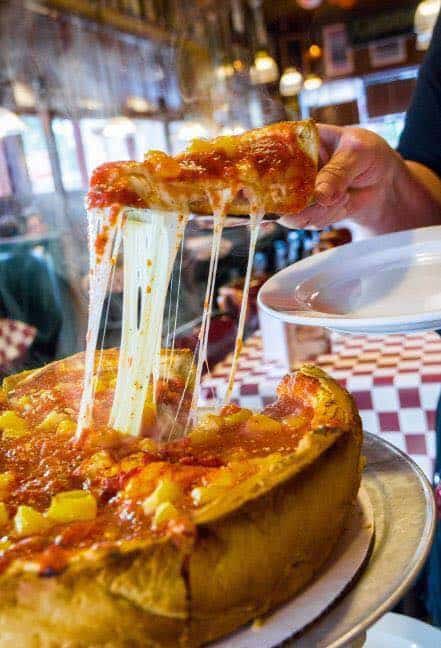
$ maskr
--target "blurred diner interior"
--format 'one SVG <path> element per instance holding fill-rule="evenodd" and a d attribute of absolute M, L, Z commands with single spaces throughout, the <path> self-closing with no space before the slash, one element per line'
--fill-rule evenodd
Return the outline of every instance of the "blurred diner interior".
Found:
<path fill-rule="evenodd" d="M 0 4 L 0 264 L 0 320 L 22 322 L 32 343 L 24 356 L 12 353 L 4 360 L 3 373 L 39 364 L 83 349 L 87 308 L 87 222 L 83 203 L 90 174 L 97 165 L 110 160 L 141 159 L 148 149 L 161 149 L 173 154 L 183 149 L 191 139 L 233 134 L 279 120 L 313 117 L 317 121 L 342 125 L 359 124 L 382 135 L 392 147 L 396 145 L 416 81 L 418 68 L 428 46 L 440 2 L 397 0 L 205 0 L 18 0 Z M 322 233 L 285 229 L 273 222 L 262 227 L 255 258 L 252 297 L 267 276 L 307 255 L 347 242 L 358 235 L 348 221 Z M 212 362 L 220 361 L 231 348 L 248 247 L 247 228 L 237 227 L 225 231 L 217 282 L 216 314 L 211 333 Z M 210 231 L 193 220 L 188 229 L 183 252 L 182 292 L 177 325 L 182 344 L 191 344 L 197 332 L 209 259 Z M 120 333 L 122 268 L 118 266 L 109 303 L 105 345 L 117 345 Z M 257 327 L 257 312 L 252 302 L 247 324 L 247 334 Z"/>

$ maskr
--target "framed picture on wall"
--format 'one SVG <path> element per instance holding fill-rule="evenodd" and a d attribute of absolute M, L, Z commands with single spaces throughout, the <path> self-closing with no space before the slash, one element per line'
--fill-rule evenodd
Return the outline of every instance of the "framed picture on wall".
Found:
<path fill-rule="evenodd" d="M 406 42 L 405 38 L 402 37 L 398 38 L 394 38 L 373 42 L 369 44 L 369 53 L 370 65 L 375 68 L 397 64 L 405 62 L 407 58 Z"/>
<path fill-rule="evenodd" d="M 353 50 L 349 43 L 346 25 L 343 23 L 336 23 L 323 27 L 323 36 L 324 54 L 325 72 L 328 77 L 332 77 L 351 74 L 354 70 L 354 61 Z"/>

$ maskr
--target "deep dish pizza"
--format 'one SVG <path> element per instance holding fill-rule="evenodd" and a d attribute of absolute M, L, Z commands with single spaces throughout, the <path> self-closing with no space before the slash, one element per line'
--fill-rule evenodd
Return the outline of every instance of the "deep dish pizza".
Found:
<path fill-rule="evenodd" d="M 199 646 L 229 632 L 292 596 L 316 574 L 338 541 L 348 512 L 360 484 L 361 422 L 350 395 L 319 369 L 307 366 L 281 380 L 274 403 L 258 413 L 230 403 L 235 365 L 240 350 L 254 247 L 261 218 L 267 212 L 294 213 L 312 201 L 318 149 L 317 132 L 312 122 L 277 124 L 238 136 L 198 142 L 175 158 L 153 151 L 144 161 L 104 165 L 93 174 L 89 195 L 90 309 L 85 353 L 6 379 L 0 394 L 0 646 L 31 648 L 148 647 Z M 205 361 L 219 250 L 226 214 L 250 213 L 250 251 L 236 346 L 223 406 L 204 414 L 197 408 L 200 381 Z M 181 248 L 189 211 L 214 214 L 212 249 L 197 355 L 173 349 L 173 327 L 170 349 L 160 348 L 167 293 L 170 314 L 179 307 L 178 294 L 171 289 L 171 270 Z M 101 350 L 99 339 L 104 303 L 121 249 L 124 257 L 123 315 L 120 350 Z"/>
<path fill-rule="evenodd" d="M 97 381 L 94 417 L 96 425 L 76 441 L 75 436 L 84 357 L 76 356 L 6 380 L 1 394 L 0 415 L 1 556 L 0 565 L 0 633 L 2 646 L 67 646 L 75 648 L 94 646 L 197 646 L 226 633 L 292 596 L 314 575 L 332 551 L 343 528 L 345 516 L 359 486 L 361 431 L 359 418 L 350 396 L 323 372 L 308 365 L 281 380 L 276 401 L 259 413 L 233 405 L 203 416 L 186 437 L 163 443 L 154 441 L 157 418 L 147 407 L 141 436 L 125 435 L 107 427 L 106 418 L 116 380 L 117 351 L 106 351 Z M 173 378 L 158 384 L 158 416 L 174 411 L 185 379 L 186 359 L 179 358 Z"/>

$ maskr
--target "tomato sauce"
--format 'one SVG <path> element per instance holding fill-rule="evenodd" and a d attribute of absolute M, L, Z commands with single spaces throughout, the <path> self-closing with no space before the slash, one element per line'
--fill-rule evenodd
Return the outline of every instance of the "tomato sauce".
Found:
<path fill-rule="evenodd" d="M 118 355 L 116 350 L 104 351 L 98 378 L 94 415 L 95 423 L 93 430 L 86 430 L 80 440 L 75 440 L 75 430 L 60 432 L 58 418 L 51 425 L 43 425 L 48 415 L 66 415 L 73 423 L 77 417 L 83 374 L 83 354 L 51 364 L 18 384 L 9 386 L 7 395 L 1 402 L 0 413 L 11 409 L 25 421 L 28 432 L 17 438 L 3 437 L 0 444 L 0 473 L 12 474 L 12 485 L 0 498 L 6 505 L 10 518 L 9 527 L 2 532 L 11 545 L 0 551 L 0 572 L 18 558 L 36 561 L 42 575 L 51 575 L 62 570 L 74 554 L 86 548 L 107 549 L 129 543 L 147 543 L 159 533 L 170 533 L 179 542 L 191 541 L 193 530 L 192 513 L 195 505 L 190 494 L 193 488 L 206 485 L 240 461 L 240 470 L 238 474 L 231 468 L 231 473 L 236 481 L 251 475 L 257 470 L 254 460 L 275 453 L 291 453 L 310 425 L 312 413 L 302 402 L 286 394 L 263 412 L 272 419 L 264 419 L 258 430 L 251 428 L 245 419 L 234 424 L 234 414 L 245 411 L 232 404 L 221 412 L 219 433 L 210 436 L 202 443 L 191 434 L 183 438 L 157 444 L 146 437 L 155 433 L 155 421 L 144 429 L 144 436 L 136 437 L 121 434 L 107 427 L 106 423 L 112 400 Z M 18 506 L 24 504 L 44 513 L 56 493 L 84 488 L 94 494 L 97 504 L 97 519 L 54 525 L 46 532 L 23 538 L 15 534 L 12 521 Z M 142 507 L 143 500 L 149 496 L 162 476 L 168 476 L 183 489 L 179 517 L 167 526 L 156 531 Z M 158 419 L 165 407 L 171 413 L 181 399 L 184 383 L 180 378 L 174 378 L 168 384 L 161 382 L 158 391 Z M 284 423 L 285 416 L 302 416 L 302 425 L 294 429 Z"/>

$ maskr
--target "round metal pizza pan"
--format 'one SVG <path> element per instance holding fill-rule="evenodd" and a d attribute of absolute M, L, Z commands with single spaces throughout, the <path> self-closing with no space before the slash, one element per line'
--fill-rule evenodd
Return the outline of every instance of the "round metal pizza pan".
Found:
<path fill-rule="evenodd" d="M 423 472 L 410 458 L 392 445 L 375 435 L 365 433 L 364 452 L 367 462 L 362 482 L 369 495 L 374 512 L 375 524 L 375 538 L 371 556 L 367 564 L 351 587 L 329 610 L 301 634 L 285 641 L 283 645 L 292 648 L 335 648 L 342 646 L 361 645 L 364 632 L 399 601 L 414 582 L 426 560 L 432 543 L 435 527 L 436 509 L 431 487 Z"/>

